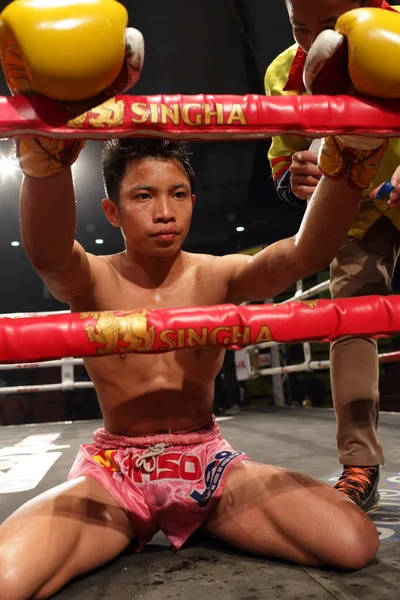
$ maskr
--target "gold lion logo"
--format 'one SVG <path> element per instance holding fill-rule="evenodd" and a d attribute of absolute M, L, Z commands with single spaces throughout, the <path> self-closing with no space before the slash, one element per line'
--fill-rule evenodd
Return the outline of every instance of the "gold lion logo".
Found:
<path fill-rule="evenodd" d="M 125 108 L 125 104 L 123 100 L 116 100 L 115 98 L 111 98 L 102 104 L 90 110 L 92 115 L 89 119 L 89 125 L 94 128 L 101 128 L 121 126 L 124 122 Z"/>
<path fill-rule="evenodd" d="M 97 349 L 97 355 L 108 355 L 113 353 L 138 352 L 147 352 L 153 348 L 155 340 L 155 330 L 154 326 L 147 328 L 148 323 L 146 315 L 147 310 L 142 310 L 119 314 L 112 312 L 86 312 L 80 314 L 80 318 L 84 319 L 91 318 L 96 320 L 96 325 L 87 325 L 85 328 L 89 342 L 101 345 Z"/>
<path fill-rule="evenodd" d="M 124 100 L 118 100 L 114 97 L 107 100 L 100 105 L 87 110 L 87 104 L 77 102 L 73 104 L 63 103 L 59 105 L 59 109 L 69 114 L 70 117 L 66 124 L 70 128 L 80 129 L 84 127 L 87 120 L 90 127 L 95 129 L 102 128 L 102 129 L 122 126 L 124 122 L 125 108 L 125 104 Z"/>

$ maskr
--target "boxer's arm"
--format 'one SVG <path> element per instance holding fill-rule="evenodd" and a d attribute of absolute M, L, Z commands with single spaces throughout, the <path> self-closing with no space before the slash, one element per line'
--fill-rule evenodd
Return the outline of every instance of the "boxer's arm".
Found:
<path fill-rule="evenodd" d="M 20 203 L 20 222 L 22 243 L 33 266 L 48 287 L 50 292 L 60 301 L 69 302 L 79 296 L 85 296 L 90 294 L 93 281 L 93 263 L 100 259 L 87 254 L 81 245 L 74 239 L 76 220 L 75 198 L 72 177 L 70 168 L 66 167 L 58 173 L 49 177 L 39 178 L 25 177 L 22 185 Z"/>
<path fill-rule="evenodd" d="M 298 232 L 294 237 L 278 241 L 252 257 L 241 255 L 233 255 L 219 258 L 217 268 L 220 276 L 225 277 L 227 282 L 227 302 L 238 303 L 251 300 L 262 300 L 275 296 L 297 281 L 326 268 L 336 255 L 356 217 L 362 196 L 362 191 L 353 187 L 343 178 L 336 181 L 323 177 L 320 182 L 308 206 Z"/>

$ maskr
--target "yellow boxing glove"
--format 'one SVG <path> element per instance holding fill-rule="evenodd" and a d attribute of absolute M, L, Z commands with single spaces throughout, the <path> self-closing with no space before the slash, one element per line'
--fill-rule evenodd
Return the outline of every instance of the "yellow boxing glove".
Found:
<path fill-rule="evenodd" d="M 41 94 L 60 101 L 60 109 L 65 100 L 71 115 L 76 100 L 77 114 L 100 104 L 109 98 L 131 87 L 139 79 L 144 57 L 144 46 L 142 34 L 134 28 L 126 28 L 128 18 L 126 9 L 116 0 L 13 0 L 0 15 L 0 57 L 7 83 L 14 95 Z M 27 138 L 17 141 L 17 152 L 22 172 L 33 177 L 44 177 L 55 174 L 75 161 L 84 145 L 83 141 Z"/>
<path fill-rule="evenodd" d="M 364 190 L 368 189 L 376 175 L 389 142 L 383 139 L 364 136 L 348 135 L 332 136 L 324 138 L 319 151 L 318 165 L 320 169 L 325 176 L 335 180 L 345 176 L 351 186 Z"/>
<path fill-rule="evenodd" d="M 96 97 L 117 80 L 124 66 L 126 54 L 130 54 L 130 66 L 139 76 L 143 60 L 143 38 L 137 30 L 127 29 L 128 16 L 125 8 L 115 0 L 13 0 L 0 15 L 0 44 L 1 62 L 7 82 L 13 94 L 42 94 L 53 99 L 67 101 L 77 101 Z M 136 82 L 130 80 L 129 88 Z"/>
<path fill-rule="evenodd" d="M 304 81 L 306 89 L 311 93 L 340 93 L 346 93 L 350 90 L 356 93 L 384 98 L 400 98 L 400 13 L 379 8 L 360 8 L 349 11 L 340 16 L 335 26 L 335 30 L 325 30 L 317 38 L 308 53 L 304 71 Z"/>

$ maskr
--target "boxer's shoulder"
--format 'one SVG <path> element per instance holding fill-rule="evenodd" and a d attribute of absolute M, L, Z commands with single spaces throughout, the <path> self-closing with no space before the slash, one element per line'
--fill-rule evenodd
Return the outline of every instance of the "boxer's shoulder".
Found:
<path fill-rule="evenodd" d="M 214 271 L 218 272 L 222 269 L 242 262 L 245 256 L 241 254 L 213 255 L 203 254 L 195 254 L 185 253 L 187 258 L 187 264 L 188 268 L 197 267 L 201 269 L 205 269 L 209 268 Z"/>
<path fill-rule="evenodd" d="M 239 255 L 232 255 L 218 256 L 206 254 L 194 253 L 183 253 L 185 266 L 184 271 L 184 275 L 186 279 L 185 286 L 190 285 L 190 281 L 194 282 L 196 286 L 196 294 L 204 294 L 205 291 L 208 298 L 210 292 L 214 300 L 211 303 L 223 302 L 225 299 L 227 287 L 238 262 L 242 257 Z"/>
<path fill-rule="evenodd" d="M 218 257 L 213 255 L 198 253 L 182 252 L 185 275 L 192 276 L 199 282 L 213 280 L 215 276 L 215 266 L 218 260 Z"/>
<path fill-rule="evenodd" d="M 123 278 L 123 269 L 121 263 L 121 257 L 122 253 L 110 255 L 96 255 L 89 253 L 85 253 L 89 262 L 90 268 L 91 283 L 89 296 L 91 298 L 97 295 L 98 292 L 102 290 L 115 290 L 120 284 Z"/>
<path fill-rule="evenodd" d="M 195 253 L 183 251 L 182 256 L 187 267 L 190 268 L 199 266 L 203 266 L 212 265 L 218 257 L 214 255 L 202 253 Z"/>
<path fill-rule="evenodd" d="M 216 257 L 213 265 L 213 272 L 216 279 L 217 280 L 228 285 L 247 264 L 252 257 L 248 255 L 238 253 L 236 254 L 229 254 L 224 256 Z"/>
<path fill-rule="evenodd" d="M 94 268 L 96 273 L 98 271 L 100 275 L 105 275 L 106 273 L 115 274 L 119 272 L 121 268 L 121 255 L 124 253 L 120 253 L 109 255 L 95 255 L 91 253 L 87 252 L 86 254 L 93 270 Z"/>

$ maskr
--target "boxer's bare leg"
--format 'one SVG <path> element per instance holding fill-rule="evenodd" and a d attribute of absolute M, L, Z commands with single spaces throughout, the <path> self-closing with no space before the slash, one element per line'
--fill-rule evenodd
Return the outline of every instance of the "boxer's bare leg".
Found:
<path fill-rule="evenodd" d="M 206 529 L 213 535 L 241 549 L 255 554 L 278 558 L 309 566 L 329 566 L 351 570 L 363 567 L 373 559 L 377 551 L 379 543 L 377 531 L 373 523 L 355 504 L 333 488 L 310 477 L 277 467 L 244 461 L 236 466 L 230 474 L 221 501 L 205 523 Z"/>
<path fill-rule="evenodd" d="M 74 577 L 89 571 L 107 562 L 124 550 L 135 537 L 132 526 L 126 514 L 99 483 L 92 479 L 83 477 L 59 486 L 43 494 L 21 507 L 0 526 L 0 600 L 26 600 L 31 598 L 42 599 L 50 597 Z"/>

